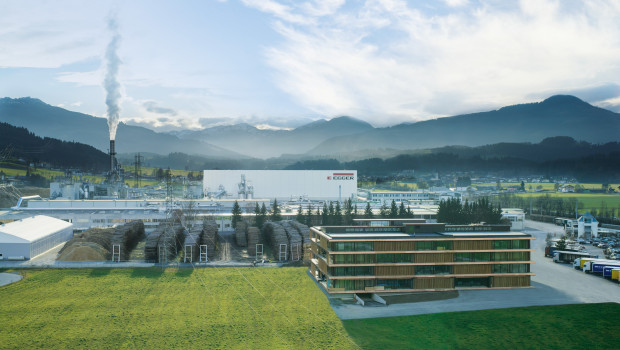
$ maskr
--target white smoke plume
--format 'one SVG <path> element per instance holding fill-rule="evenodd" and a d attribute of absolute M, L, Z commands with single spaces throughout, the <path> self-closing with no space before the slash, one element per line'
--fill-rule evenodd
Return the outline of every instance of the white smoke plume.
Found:
<path fill-rule="evenodd" d="M 106 67 L 106 73 L 104 81 L 104 87 L 106 91 L 106 99 L 108 122 L 110 136 L 110 140 L 115 140 L 116 132 L 119 121 L 121 92 L 121 87 L 118 78 L 118 73 L 121 62 L 118 56 L 117 52 L 120 42 L 121 37 L 118 31 L 116 16 L 111 15 L 108 20 L 108 28 L 112 35 L 112 37 L 107 47 L 105 55 Z"/>

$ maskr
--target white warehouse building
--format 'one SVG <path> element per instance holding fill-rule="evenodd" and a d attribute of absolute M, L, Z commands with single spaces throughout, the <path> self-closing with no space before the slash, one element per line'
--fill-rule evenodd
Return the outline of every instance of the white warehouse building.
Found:
<path fill-rule="evenodd" d="M 357 197 L 357 170 L 205 170 L 203 179 L 205 196 L 217 198 L 264 198 L 286 200 L 296 199 L 319 200 L 343 200 Z"/>
<path fill-rule="evenodd" d="M 73 235 L 73 225 L 65 221 L 51 217 L 42 215 L 26 218 L 16 221 L 0 225 L 0 259 L 31 259 L 71 239 Z"/>

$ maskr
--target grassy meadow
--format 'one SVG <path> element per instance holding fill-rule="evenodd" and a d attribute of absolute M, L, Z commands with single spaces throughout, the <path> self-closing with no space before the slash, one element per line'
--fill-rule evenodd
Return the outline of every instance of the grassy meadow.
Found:
<path fill-rule="evenodd" d="M 446 313 L 412 316 L 351 320 L 342 321 L 348 332 L 361 347 L 367 349 L 611 349 L 618 348 L 620 341 L 620 324 L 616 321 L 620 313 L 620 304 L 612 303 L 517 308 Z"/>
<path fill-rule="evenodd" d="M 0 340 L 0 348 L 23 349 L 27 348 L 152 349 L 343 349 L 358 348 L 351 340 L 323 294 L 306 274 L 307 268 L 213 268 L 191 269 L 103 269 L 34 270 L 20 271 L 26 277 L 20 282 L 0 287 Z"/>

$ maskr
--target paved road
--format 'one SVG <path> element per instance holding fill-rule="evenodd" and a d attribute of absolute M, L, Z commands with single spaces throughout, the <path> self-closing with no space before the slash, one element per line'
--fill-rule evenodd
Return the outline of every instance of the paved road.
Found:
<path fill-rule="evenodd" d="M 447 300 L 404 304 L 396 304 L 385 307 L 362 307 L 358 305 L 333 305 L 334 310 L 341 319 L 349 319 L 400 316 L 445 312 L 465 311 L 526 306 L 611 302 L 620 303 L 620 286 L 601 277 L 587 274 L 576 270 L 566 264 L 557 264 L 544 257 L 545 238 L 548 232 L 562 233 L 562 228 L 551 224 L 546 224 L 527 220 L 525 232 L 537 237 L 531 244 L 537 250 L 531 255 L 536 263 L 532 265 L 531 271 L 537 274 L 531 278 L 533 288 L 525 289 L 490 290 L 471 290 L 459 291 L 459 297 Z"/>
<path fill-rule="evenodd" d="M 0 273 L 0 286 L 2 286 L 19 281 L 24 277 L 22 276 L 17 274 L 11 273 Z"/>

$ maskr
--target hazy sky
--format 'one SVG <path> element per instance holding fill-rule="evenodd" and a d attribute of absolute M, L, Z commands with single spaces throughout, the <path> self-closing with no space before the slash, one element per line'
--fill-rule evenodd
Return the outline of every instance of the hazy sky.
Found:
<path fill-rule="evenodd" d="M 99 116 L 107 114 L 103 86 L 106 48 L 113 34 L 106 25 L 111 15 L 118 21 L 120 69 L 119 79 L 122 86 L 121 119 L 161 126 L 194 127 L 241 121 L 290 128 L 317 118 L 350 115 L 380 126 L 490 109 L 506 105 L 538 101 L 556 93 L 570 93 L 599 106 L 620 112 L 620 0 L 521 0 L 445 0 L 427 1 L 363 0 L 291 1 L 286 0 L 108 1 L 55 1 L 1 0 L 0 5 L 0 96 L 18 97 L 31 96 L 64 108 Z"/>

